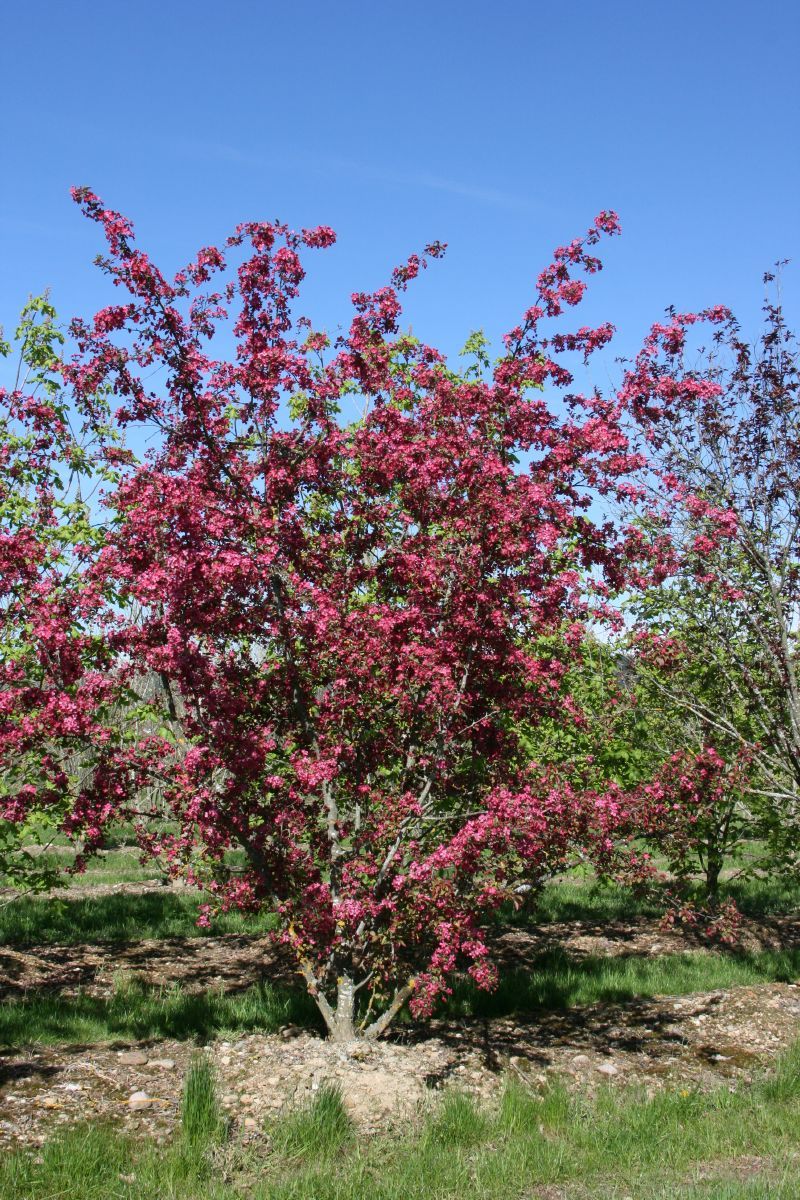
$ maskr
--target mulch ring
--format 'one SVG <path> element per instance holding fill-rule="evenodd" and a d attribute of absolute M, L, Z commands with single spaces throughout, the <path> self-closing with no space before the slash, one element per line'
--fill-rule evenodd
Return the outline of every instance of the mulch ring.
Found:
<path fill-rule="evenodd" d="M 268 1118 L 311 1098 L 326 1079 L 338 1082 L 354 1119 L 365 1134 L 386 1131 L 413 1117 L 443 1086 L 456 1085 L 487 1104 L 496 1100 L 508 1069 L 536 1091 L 552 1076 L 562 1077 L 569 1088 L 589 1097 L 604 1085 L 638 1085 L 651 1093 L 666 1086 L 707 1089 L 722 1084 L 734 1089 L 749 1083 L 796 1039 L 800 1014 L 800 985 L 772 984 L 678 997 L 659 997 L 620 1004 L 598 1004 L 562 1013 L 545 1013 L 524 1021 L 508 1019 L 441 1021 L 405 1027 L 383 1042 L 342 1047 L 290 1026 L 277 1035 L 251 1034 L 232 1041 L 215 1041 L 205 1048 L 215 1067 L 222 1103 L 235 1134 L 251 1141 L 261 1137 Z M 87 1119 L 109 1119 L 141 1137 L 165 1140 L 178 1120 L 182 1083 L 196 1046 L 172 1040 L 0 1051 L 0 1143 L 37 1147 L 63 1125 Z"/>

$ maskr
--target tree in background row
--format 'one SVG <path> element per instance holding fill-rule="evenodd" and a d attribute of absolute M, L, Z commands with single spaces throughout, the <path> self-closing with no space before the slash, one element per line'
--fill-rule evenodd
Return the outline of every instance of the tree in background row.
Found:
<path fill-rule="evenodd" d="M 699 874 L 712 907 L 716 907 L 723 866 L 745 873 L 798 867 L 798 767 L 800 763 L 797 703 L 798 573 L 800 562 L 798 351 L 779 304 L 766 303 L 764 331 L 756 346 L 747 345 L 729 312 L 721 307 L 699 314 L 669 314 L 667 322 L 655 325 L 634 365 L 627 372 L 620 393 L 633 444 L 643 452 L 627 512 L 644 546 L 648 572 L 634 575 L 625 606 L 633 620 L 623 634 L 610 640 L 587 638 L 569 667 L 569 694 L 581 698 L 576 722 L 542 721 L 523 733 L 530 753 L 546 762 L 578 764 L 597 788 L 614 781 L 627 788 L 631 829 L 667 862 L 675 902 L 695 891 Z M 691 352 L 688 334 L 701 322 L 715 330 L 711 352 Z"/>
<path fill-rule="evenodd" d="M 800 402 L 797 341 L 787 326 L 779 303 L 766 303 L 764 330 L 756 346 L 748 345 L 733 318 L 723 309 L 710 314 L 718 327 L 709 353 L 691 354 L 688 337 L 697 317 L 672 312 L 667 322 L 656 326 L 624 381 L 621 396 L 645 435 L 651 503 L 640 506 L 639 525 L 653 544 L 663 546 L 663 579 L 639 593 L 633 606 L 638 622 L 636 661 L 639 685 L 662 710 L 681 715 L 684 745 L 667 772 L 716 774 L 713 805 L 704 828 L 702 862 L 710 893 L 716 892 L 722 860 L 754 838 L 762 840 L 763 854 L 750 865 L 796 867 L 800 810 L 800 687 L 797 654 L 800 625 Z M 683 803 L 675 811 L 691 818 L 692 806 Z"/>
<path fill-rule="evenodd" d="M 47 858 L 27 849 L 72 815 L 72 804 L 92 775 L 96 747 L 108 736 L 103 714 L 118 692 L 108 673 L 114 657 L 101 631 L 101 613 L 111 593 L 90 577 L 89 568 L 103 543 L 103 531 L 92 519 L 88 501 L 101 482 L 113 483 L 114 474 L 103 460 L 103 446 L 112 435 L 102 397 L 95 394 L 89 409 L 64 388 L 60 355 L 65 340 L 55 324 L 55 310 L 44 296 L 27 303 L 15 334 L 19 363 L 13 387 L 0 391 L 0 736 L 0 866 L 5 877 L 20 887 L 31 889 L 52 885 L 58 878 Z M 12 345 L 0 339 L 0 358 L 11 355 Z"/>

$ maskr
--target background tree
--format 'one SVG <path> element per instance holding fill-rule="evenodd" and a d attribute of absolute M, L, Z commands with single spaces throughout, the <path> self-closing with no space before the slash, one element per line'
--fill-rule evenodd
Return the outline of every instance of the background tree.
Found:
<path fill-rule="evenodd" d="M 645 886 L 672 913 L 679 911 L 694 924 L 707 914 L 693 907 L 701 879 L 706 903 L 716 909 L 722 866 L 732 863 L 749 868 L 770 866 L 768 847 L 760 855 L 753 854 L 753 839 L 759 834 L 758 805 L 751 796 L 752 778 L 750 757 L 738 739 L 727 738 L 696 713 L 672 701 L 672 691 L 710 706 L 724 684 L 712 660 L 702 654 L 702 640 L 690 648 L 685 627 L 668 635 L 646 629 L 605 642 L 589 636 L 582 642 L 581 655 L 571 662 L 564 680 L 564 707 L 557 718 L 543 718 L 534 727 L 521 726 L 519 738 L 533 761 L 550 766 L 600 792 L 618 785 L 624 792 L 625 821 L 618 825 L 616 851 L 608 856 L 605 867 L 614 878 Z M 666 616 L 676 619 L 668 588 L 653 588 L 649 602 Z M 633 872 L 624 859 L 634 850 Z M 656 870 L 656 859 L 669 871 Z"/>
<path fill-rule="evenodd" d="M 56 325 L 54 309 L 45 296 L 27 302 L 14 338 L 18 355 L 13 387 L 0 389 L 0 815 L 0 868 L 7 880 L 27 889 L 53 885 L 59 878 L 46 858 L 31 854 L 27 848 L 49 837 L 57 823 L 78 817 L 77 799 L 91 790 L 91 781 L 111 734 L 104 720 L 113 689 L 105 674 L 112 660 L 96 623 L 106 598 L 87 570 L 102 541 L 102 531 L 93 521 L 88 501 L 100 482 L 113 479 L 101 455 L 112 436 L 103 402 L 95 393 L 89 406 L 69 402 L 60 378 L 62 337 Z M 0 341 L 0 356 L 10 357 L 13 344 Z"/>
<path fill-rule="evenodd" d="M 651 465 L 650 484 L 655 492 L 642 527 L 659 560 L 655 587 L 647 589 L 636 609 L 643 629 L 670 636 L 677 651 L 667 670 L 655 669 L 652 654 L 640 657 L 650 687 L 658 687 L 665 704 L 685 713 L 693 741 L 714 749 L 731 764 L 748 762 L 746 786 L 738 791 L 725 829 L 747 826 L 752 835 L 767 838 L 769 857 L 796 864 L 800 775 L 800 696 L 797 672 L 797 644 L 800 591 L 800 415 L 797 340 L 787 328 L 779 303 L 766 303 L 764 332 L 754 348 L 746 344 L 734 319 L 722 308 L 698 315 L 671 314 L 668 323 L 655 325 L 620 393 L 642 428 Z M 690 361 L 688 332 L 702 318 L 717 326 L 712 349 Z M 711 855 L 709 882 L 716 872 Z"/>

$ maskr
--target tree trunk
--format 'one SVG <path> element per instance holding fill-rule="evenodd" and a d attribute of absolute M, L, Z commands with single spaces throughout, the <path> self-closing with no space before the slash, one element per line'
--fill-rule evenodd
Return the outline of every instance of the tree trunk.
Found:
<path fill-rule="evenodd" d="M 723 858 L 721 853 L 716 849 L 709 849 L 707 856 L 706 867 L 706 890 L 708 899 L 714 903 L 717 899 L 719 887 L 719 880 L 723 864 Z"/>
<path fill-rule="evenodd" d="M 376 1040 L 383 1035 L 396 1015 L 413 993 L 415 982 L 413 978 L 397 990 L 389 1006 L 369 1025 L 355 1023 L 356 997 L 359 987 L 347 972 L 339 976 L 337 982 L 337 995 L 335 1008 L 328 1000 L 318 985 L 309 964 L 305 962 L 301 966 L 301 970 L 306 979 L 310 993 L 315 1000 L 325 1022 L 330 1040 L 339 1043 L 346 1043 L 358 1040 Z"/>
<path fill-rule="evenodd" d="M 339 977 L 337 984 L 337 997 L 335 1010 L 326 1004 L 327 1012 L 323 1009 L 323 1016 L 326 1022 L 330 1040 L 334 1042 L 343 1043 L 354 1041 L 360 1036 L 354 1025 L 356 987 L 351 977 L 346 974 Z"/>

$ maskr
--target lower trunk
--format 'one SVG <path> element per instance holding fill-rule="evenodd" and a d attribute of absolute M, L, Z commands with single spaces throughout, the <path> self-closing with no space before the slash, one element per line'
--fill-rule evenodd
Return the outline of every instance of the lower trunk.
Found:
<path fill-rule="evenodd" d="M 352 979 L 347 975 L 342 975 L 338 980 L 336 1005 L 335 1009 L 326 1004 L 327 1012 L 322 1009 L 331 1041 L 342 1043 L 356 1040 L 361 1035 L 354 1025 L 356 988 Z"/>
<path fill-rule="evenodd" d="M 415 980 L 410 979 L 407 984 L 397 990 L 389 1006 L 369 1024 L 356 1024 L 356 997 L 359 987 L 348 973 L 342 974 L 337 980 L 337 994 L 335 1006 L 330 1003 L 321 990 L 313 976 L 309 964 L 304 964 L 302 969 L 311 994 L 314 998 L 324 1019 L 330 1040 L 339 1043 L 346 1043 L 361 1039 L 376 1040 L 387 1030 L 391 1022 L 412 994 Z"/>
<path fill-rule="evenodd" d="M 708 854 L 706 869 L 706 890 L 708 898 L 712 902 L 716 901 L 718 895 L 720 874 L 723 866 L 723 860 L 721 855 L 714 851 Z"/>

